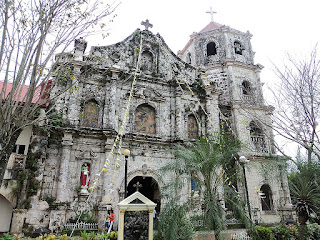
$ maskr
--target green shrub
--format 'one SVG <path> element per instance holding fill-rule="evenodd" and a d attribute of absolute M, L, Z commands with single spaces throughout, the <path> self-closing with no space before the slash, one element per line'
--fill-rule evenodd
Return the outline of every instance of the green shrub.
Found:
<path fill-rule="evenodd" d="M 273 231 L 269 228 L 268 227 L 256 226 L 256 230 L 258 235 L 258 239 L 261 240 L 274 240 L 272 232 Z"/>
<path fill-rule="evenodd" d="M 314 224 L 307 225 L 307 233 L 306 235 L 308 240 L 316 240 L 320 239 L 320 225 L 316 223 L 312 223 Z"/>
<path fill-rule="evenodd" d="M 291 240 L 293 236 L 294 237 L 292 233 L 289 228 L 283 225 L 276 225 L 278 226 L 271 227 L 272 232 L 274 240 Z"/>

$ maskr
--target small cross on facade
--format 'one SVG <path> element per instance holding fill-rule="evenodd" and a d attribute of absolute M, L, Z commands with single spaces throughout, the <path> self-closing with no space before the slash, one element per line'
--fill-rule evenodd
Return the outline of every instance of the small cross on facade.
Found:
<path fill-rule="evenodd" d="M 211 22 L 213 22 L 213 14 L 218 13 L 214 11 L 213 11 L 212 7 L 210 7 L 210 11 L 205 12 L 208 13 L 211 15 Z"/>
<path fill-rule="evenodd" d="M 147 18 L 145 22 L 143 21 L 142 20 L 141 25 L 145 26 L 145 30 L 149 30 L 148 29 L 153 27 L 153 26 L 149 21 Z"/>
<path fill-rule="evenodd" d="M 142 188 L 142 184 L 141 184 L 138 182 L 137 182 L 132 186 L 136 188 L 136 191 L 139 191 L 139 188 Z"/>

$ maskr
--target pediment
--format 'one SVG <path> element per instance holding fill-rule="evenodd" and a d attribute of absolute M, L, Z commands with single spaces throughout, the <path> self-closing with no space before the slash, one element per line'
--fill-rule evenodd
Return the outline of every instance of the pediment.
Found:
<path fill-rule="evenodd" d="M 153 202 L 142 194 L 139 192 L 137 191 L 131 195 L 123 200 L 119 203 L 118 202 L 118 206 L 120 210 L 135 211 L 148 210 L 152 210 L 156 207 L 156 203 Z"/>
<path fill-rule="evenodd" d="M 150 78 L 164 79 L 171 80 L 172 78 L 185 79 L 194 78 L 196 69 L 183 61 L 169 48 L 162 37 L 158 34 L 154 34 L 151 32 L 146 30 L 142 31 L 138 29 L 124 40 L 118 43 L 107 46 L 101 46 L 91 47 L 90 56 L 92 60 L 97 62 L 101 68 L 115 67 L 119 69 L 131 72 L 135 70 L 138 62 L 138 58 L 140 50 L 140 40 L 142 35 L 142 44 L 139 71 L 140 76 Z"/>

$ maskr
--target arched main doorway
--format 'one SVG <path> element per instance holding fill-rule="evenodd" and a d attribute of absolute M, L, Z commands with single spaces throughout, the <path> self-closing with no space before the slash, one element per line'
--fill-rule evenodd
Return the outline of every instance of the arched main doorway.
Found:
<path fill-rule="evenodd" d="M 150 177 L 136 176 L 129 182 L 127 190 L 128 192 L 128 196 L 129 196 L 134 193 L 137 189 L 135 185 L 138 181 L 141 185 L 141 187 L 139 187 L 139 192 L 152 201 L 157 204 L 156 209 L 157 212 L 161 211 L 160 210 L 161 203 L 159 186 L 157 182 L 154 178 Z"/>
<path fill-rule="evenodd" d="M 10 230 L 10 226 L 12 214 L 13 208 L 10 202 L 4 196 L 0 194 L 0 233 L 9 232 Z"/>

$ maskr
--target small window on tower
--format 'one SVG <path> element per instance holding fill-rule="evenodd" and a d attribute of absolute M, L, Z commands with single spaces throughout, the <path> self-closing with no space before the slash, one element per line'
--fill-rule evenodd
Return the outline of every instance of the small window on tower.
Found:
<path fill-rule="evenodd" d="M 240 42 L 239 41 L 235 41 L 234 44 L 235 53 L 241 55 L 242 55 L 242 52 L 243 48 Z"/>
<path fill-rule="evenodd" d="M 216 55 L 217 53 L 216 44 L 213 42 L 211 42 L 207 44 L 207 56 Z"/>
<path fill-rule="evenodd" d="M 242 93 L 245 95 L 249 95 L 253 94 L 251 92 L 251 86 L 250 82 L 246 81 L 243 81 L 242 84 Z"/>
<path fill-rule="evenodd" d="M 186 62 L 189 64 L 193 63 L 192 62 L 191 55 L 191 53 L 188 53 L 186 58 Z"/>

